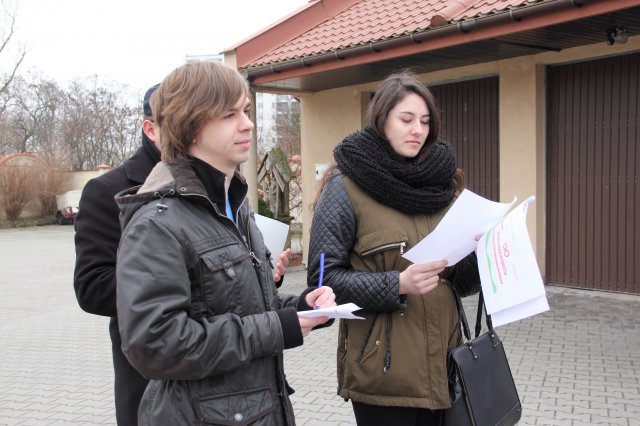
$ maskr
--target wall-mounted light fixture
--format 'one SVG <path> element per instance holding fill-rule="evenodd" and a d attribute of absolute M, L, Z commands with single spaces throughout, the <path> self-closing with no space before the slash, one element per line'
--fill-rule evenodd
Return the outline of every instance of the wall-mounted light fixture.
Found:
<path fill-rule="evenodd" d="M 607 31 L 607 44 L 612 45 L 616 43 L 623 44 L 627 42 L 628 38 L 628 34 L 626 29 L 617 27 Z"/>

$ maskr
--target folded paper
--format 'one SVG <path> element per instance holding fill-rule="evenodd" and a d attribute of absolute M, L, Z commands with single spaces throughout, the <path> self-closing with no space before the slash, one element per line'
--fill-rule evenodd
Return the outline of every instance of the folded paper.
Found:
<path fill-rule="evenodd" d="M 298 317 L 303 318 L 310 318 L 326 316 L 330 318 L 347 319 L 363 319 L 365 318 L 354 315 L 353 312 L 362 309 L 354 303 L 348 303 L 331 307 L 305 311 L 298 311 Z"/>

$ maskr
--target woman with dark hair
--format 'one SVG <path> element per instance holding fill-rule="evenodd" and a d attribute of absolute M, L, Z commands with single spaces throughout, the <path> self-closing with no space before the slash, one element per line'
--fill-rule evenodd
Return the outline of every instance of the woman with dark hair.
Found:
<path fill-rule="evenodd" d="M 311 286 L 318 279 L 320 254 L 324 253 L 324 282 L 333 288 L 338 303 L 353 302 L 363 308 L 364 321 L 342 320 L 340 324 L 338 352 L 338 394 L 352 403 L 358 425 L 438 425 L 441 411 L 450 406 L 446 366 L 447 349 L 456 345 L 460 339 L 456 301 L 452 286 L 463 296 L 478 290 L 480 285 L 475 254 L 471 254 L 454 266 L 448 268 L 445 260 L 412 265 L 402 257 L 403 252 L 418 243 L 435 228 L 462 189 L 463 175 L 457 167 L 455 154 L 450 144 L 439 138 L 440 119 L 437 104 L 429 89 L 408 71 L 387 77 L 379 87 L 369 106 L 367 123 L 362 130 L 348 136 L 334 150 L 336 168 L 327 174 L 314 211 L 309 256 L 309 282 Z"/>

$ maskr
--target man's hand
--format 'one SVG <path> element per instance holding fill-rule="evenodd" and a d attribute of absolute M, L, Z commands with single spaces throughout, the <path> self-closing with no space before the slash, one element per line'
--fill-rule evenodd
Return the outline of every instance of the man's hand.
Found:
<path fill-rule="evenodd" d="M 278 282 L 284 275 L 287 268 L 289 264 L 289 258 L 291 254 L 291 250 L 292 249 L 288 248 L 280 254 L 279 258 L 275 267 L 273 273 L 274 282 Z"/>
<path fill-rule="evenodd" d="M 300 325 L 302 333 L 304 337 L 308 336 L 312 329 L 317 326 L 323 324 L 329 320 L 329 317 L 323 316 L 324 317 L 304 318 L 299 318 Z"/>

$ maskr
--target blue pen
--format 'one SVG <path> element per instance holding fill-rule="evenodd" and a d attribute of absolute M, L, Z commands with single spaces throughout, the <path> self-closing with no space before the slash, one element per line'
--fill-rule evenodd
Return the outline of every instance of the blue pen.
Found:
<path fill-rule="evenodd" d="M 324 266 L 325 256 L 324 252 L 321 252 L 320 255 L 320 268 L 319 273 L 318 288 L 321 288 L 322 286 L 324 270 Z"/>
<path fill-rule="evenodd" d="M 325 257 L 324 252 L 320 252 L 320 264 L 319 273 L 318 288 L 321 288 L 322 286 L 324 271 L 324 261 Z M 314 306 L 314 309 L 319 309 L 319 306 Z"/>

